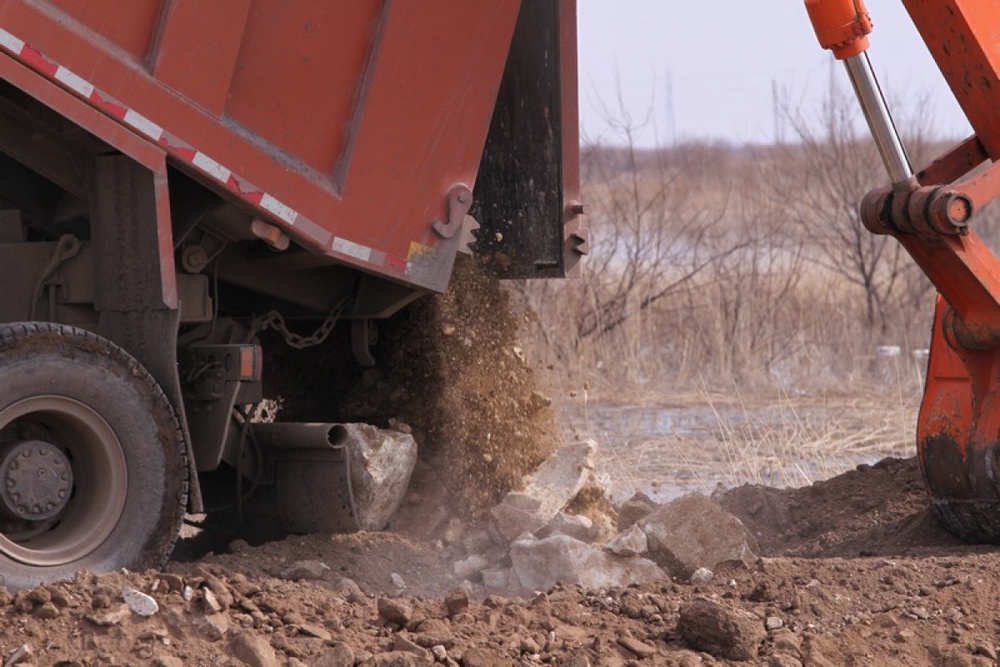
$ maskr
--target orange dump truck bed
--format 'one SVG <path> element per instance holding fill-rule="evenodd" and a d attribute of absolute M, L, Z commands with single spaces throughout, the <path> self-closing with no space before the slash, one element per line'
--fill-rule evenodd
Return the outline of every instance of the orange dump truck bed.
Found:
<path fill-rule="evenodd" d="M 512 99 L 537 98 L 540 77 L 549 97 L 528 104 L 538 116 L 559 114 L 557 154 L 548 158 L 557 168 L 559 203 L 548 215 L 560 217 L 576 193 L 575 10 L 573 2 L 539 2 L 522 12 L 519 0 L 423 0 L 419 2 L 384 0 L 212 0 L 5 0 L 0 3 L 0 76 L 135 160 L 152 164 L 158 152 L 166 152 L 168 163 L 254 211 L 264 223 L 254 231 L 264 236 L 284 233 L 314 253 L 415 287 L 444 290 L 458 240 L 448 196 L 456 186 L 475 187 L 503 79 Z M 532 256 L 525 260 L 544 276 L 567 269 L 562 253 L 569 215 L 548 224 L 547 257 Z M 519 125 L 507 123 L 493 142 L 499 147 L 515 139 Z M 497 225 L 508 224 L 517 214 L 496 209 Z M 510 202 L 512 196 L 493 187 L 493 199 Z M 527 57 L 534 69 L 512 70 Z M 491 228 L 491 243 L 505 236 Z M 517 172 L 508 161 L 501 171 Z"/>

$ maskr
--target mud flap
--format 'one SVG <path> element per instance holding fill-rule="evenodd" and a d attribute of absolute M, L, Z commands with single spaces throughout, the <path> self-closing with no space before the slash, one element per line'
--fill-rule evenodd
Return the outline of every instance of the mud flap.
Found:
<path fill-rule="evenodd" d="M 581 226 L 577 92 L 575 0 L 540 0 L 522 3 L 474 189 L 474 206 L 470 214 L 481 224 L 473 251 L 490 259 L 491 266 L 500 278 L 558 278 L 576 274 L 579 260 L 586 251 L 586 232 Z"/>

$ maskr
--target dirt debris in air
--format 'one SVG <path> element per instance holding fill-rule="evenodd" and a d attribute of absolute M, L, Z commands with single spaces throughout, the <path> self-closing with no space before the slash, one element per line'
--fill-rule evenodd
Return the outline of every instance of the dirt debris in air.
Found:
<path fill-rule="evenodd" d="M 468 516 L 488 509 L 553 451 L 555 427 L 549 399 L 537 391 L 532 368 L 517 341 L 518 318 L 500 281 L 481 269 L 476 259 L 460 254 L 451 282 L 452 288 L 444 295 L 421 299 L 380 326 L 372 352 L 378 364 L 373 368 L 364 370 L 335 350 L 350 350 L 343 340 L 332 341 L 322 359 L 287 350 L 275 365 L 286 371 L 271 374 L 268 393 L 280 399 L 283 406 L 278 418 L 289 421 L 360 421 L 384 427 L 403 424 L 411 429 L 419 447 L 419 461 L 411 485 L 410 505 L 446 502 L 453 512 Z M 323 382 L 301 382 L 302 377 L 323 377 Z"/>
<path fill-rule="evenodd" d="M 388 534 L 292 537 L 256 548 L 240 542 L 195 563 L 172 563 L 166 572 L 83 574 L 73 581 L 13 594 L 0 592 L 0 658 L 4 664 L 87 665 L 112 664 L 195 665 L 601 665 L 997 665 L 1000 575 L 995 548 L 960 544 L 928 521 L 915 461 L 889 459 L 808 488 L 783 491 L 744 486 L 721 497 L 721 503 L 744 506 L 743 517 L 753 516 L 763 557 L 750 565 L 721 564 L 697 584 L 666 580 L 647 584 L 586 589 L 563 584 L 519 598 L 465 593 L 451 566 L 462 548 Z M 860 496 L 869 500 L 847 524 L 825 521 L 833 507 L 855 503 Z M 760 499 L 788 511 L 765 513 Z"/>

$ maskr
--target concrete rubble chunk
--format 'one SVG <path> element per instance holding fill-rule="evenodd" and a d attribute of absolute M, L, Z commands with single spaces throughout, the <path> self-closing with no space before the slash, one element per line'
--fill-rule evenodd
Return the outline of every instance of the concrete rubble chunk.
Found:
<path fill-rule="evenodd" d="M 563 534 L 588 543 L 592 542 L 595 536 L 594 522 L 587 516 L 566 513 L 559 511 L 543 528 L 536 533 L 538 537 L 542 538 L 557 534 Z"/>
<path fill-rule="evenodd" d="M 671 576 L 687 581 L 699 567 L 714 569 L 718 563 L 730 561 L 741 561 L 749 565 L 756 561 L 758 546 L 755 538 L 739 519 L 725 511 L 717 502 L 701 494 L 693 493 L 677 499 L 659 508 L 637 523 L 646 535 L 648 543 L 648 557 L 669 572 Z"/>
<path fill-rule="evenodd" d="M 322 579 L 331 568 L 321 561 L 313 560 L 305 560 L 292 563 L 282 570 L 279 576 L 283 579 L 293 581 Z"/>
<path fill-rule="evenodd" d="M 644 558 L 620 558 L 599 548 L 564 535 L 555 535 L 541 540 L 529 539 L 515 541 L 511 546 L 510 554 L 514 572 L 523 587 L 528 590 L 548 590 L 558 582 L 581 585 L 594 588 L 602 588 L 627 585 L 633 583 L 650 583 L 667 579 L 666 573 L 654 563 Z"/>
<path fill-rule="evenodd" d="M 490 527 L 491 537 L 499 544 L 507 544 L 525 533 L 534 533 L 547 525 L 582 489 L 594 468 L 595 441 L 590 440 L 558 448 L 528 479 L 522 492 L 509 492 L 502 502 L 491 510 Z"/>
<path fill-rule="evenodd" d="M 197 630 L 207 639 L 214 642 L 222 639 L 229 630 L 230 626 L 229 616 L 224 613 L 215 613 L 197 620 L 194 624 Z"/>
<path fill-rule="evenodd" d="M 767 634 L 759 618 L 742 610 L 729 608 L 711 600 L 697 599 L 681 607 L 677 629 L 683 640 L 694 649 L 706 652 L 716 657 L 731 660 L 752 660 L 757 658 L 761 642 L 766 638 Z"/>
<path fill-rule="evenodd" d="M 642 492 L 638 492 L 619 507 L 617 527 L 619 531 L 624 531 L 657 509 L 660 506 Z"/>
<path fill-rule="evenodd" d="M 30 661 L 33 655 L 29 644 L 24 644 L 8 655 L 3 664 L 3 667 L 10 667 Z"/>
<path fill-rule="evenodd" d="M 149 595 L 130 587 L 125 587 L 122 592 L 122 598 L 131 611 L 143 617 L 148 617 L 154 615 L 159 611 L 159 607 L 155 599 Z"/>
<path fill-rule="evenodd" d="M 350 646 L 342 642 L 334 642 L 330 648 L 311 663 L 311 667 L 352 667 L 355 663 L 355 655 Z"/>
<path fill-rule="evenodd" d="M 691 574 L 691 583 L 706 583 L 714 577 L 713 571 L 704 567 L 700 567 Z"/>
<path fill-rule="evenodd" d="M 244 632 L 235 636 L 230 645 L 231 654 L 245 664 L 251 667 L 279 667 L 280 663 L 274 650 L 266 639 L 260 635 Z"/>
<path fill-rule="evenodd" d="M 625 636 L 617 639 L 617 643 L 624 648 L 634 654 L 640 659 L 646 659 L 656 654 L 656 648 L 632 637 Z"/>
<path fill-rule="evenodd" d="M 380 617 L 401 627 L 406 627 L 412 618 L 413 614 L 413 610 L 411 606 L 400 600 L 392 598 L 380 597 L 377 601 L 377 610 Z"/>
<path fill-rule="evenodd" d="M 463 560 L 453 563 L 453 571 L 456 577 L 460 579 L 468 579 L 488 567 L 488 561 L 482 556 L 478 554 L 474 554 Z"/>
<path fill-rule="evenodd" d="M 353 423 L 342 425 L 346 434 L 345 446 L 349 457 L 351 482 L 360 530 L 379 531 L 384 529 L 402 501 L 406 491 L 417 460 L 417 445 L 412 435 L 403 431 L 382 429 L 368 424 Z"/>
<path fill-rule="evenodd" d="M 120 624 L 130 617 L 131 611 L 127 604 L 123 603 L 104 612 L 89 614 L 85 617 L 87 621 L 99 626 L 106 627 L 115 626 Z"/>
<path fill-rule="evenodd" d="M 612 538 L 607 544 L 605 548 L 616 555 L 624 557 L 629 557 L 642 556 L 647 552 L 648 546 L 646 535 L 638 526 L 632 525 L 628 529 Z"/>
<path fill-rule="evenodd" d="M 454 616 L 467 610 L 469 606 L 469 595 L 463 590 L 459 589 L 452 592 L 446 597 L 445 602 L 449 616 Z"/>

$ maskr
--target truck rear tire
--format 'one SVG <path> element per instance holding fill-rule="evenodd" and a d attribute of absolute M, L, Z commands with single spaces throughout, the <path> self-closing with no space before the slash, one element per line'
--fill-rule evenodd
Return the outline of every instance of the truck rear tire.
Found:
<path fill-rule="evenodd" d="M 153 378 L 141 364 L 112 342 L 81 329 L 50 323 L 20 323 L 0 326 L 0 582 L 12 591 L 74 576 L 81 569 L 102 573 L 122 568 L 137 570 L 163 565 L 176 540 L 186 507 L 188 486 L 185 443 L 173 408 Z"/>

